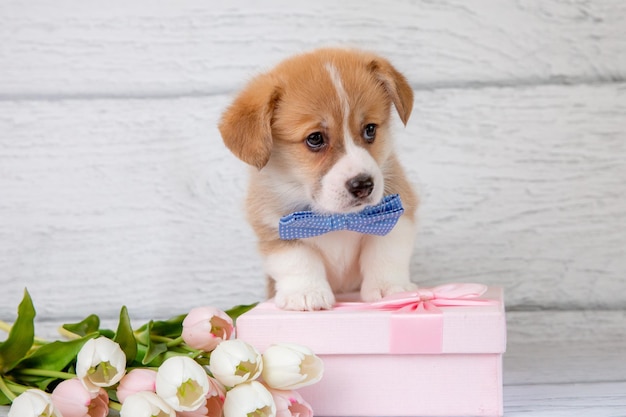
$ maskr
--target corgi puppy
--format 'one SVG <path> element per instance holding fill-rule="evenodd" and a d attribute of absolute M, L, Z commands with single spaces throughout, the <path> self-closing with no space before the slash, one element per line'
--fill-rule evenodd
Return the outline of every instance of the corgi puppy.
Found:
<path fill-rule="evenodd" d="M 252 166 L 247 199 L 247 217 L 257 236 L 266 274 L 270 279 L 270 296 L 274 294 L 277 307 L 293 310 L 315 310 L 331 308 L 335 301 L 334 294 L 359 290 L 363 301 L 375 301 L 393 293 L 413 290 L 417 287 L 410 281 L 409 266 L 414 244 L 418 200 L 396 156 L 390 130 L 392 123 L 392 105 L 405 126 L 413 107 L 413 92 L 406 79 L 384 58 L 362 51 L 338 49 L 320 49 L 287 59 L 271 70 L 252 79 L 225 111 L 219 123 L 219 129 L 225 144 L 237 157 Z M 392 231 L 383 236 L 341 230 L 303 239 L 281 240 L 278 231 L 279 219 L 295 211 L 310 210 L 319 213 L 351 213 L 379 203 L 383 196 L 399 193 L 405 211 Z"/>

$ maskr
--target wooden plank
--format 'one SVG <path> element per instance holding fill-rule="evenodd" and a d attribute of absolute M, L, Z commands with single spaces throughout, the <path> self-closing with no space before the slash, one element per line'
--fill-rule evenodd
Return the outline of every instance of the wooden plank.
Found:
<path fill-rule="evenodd" d="M 140 317 L 169 315 L 203 303 L 224 307 L 261 300 L 265 288 L 252 232 L 244 220 L 242 205 L 248 169 L 225 149 L 214 125 L 229 96 L 171 99 L 127 100 L 65 100 L 0 102 L 0 131 L 5 135 L 0 145 L 0 283 L 1 293 L 0 318 L 12 316 L 26 286 L 31 292 L 41 315 L 52 318 L 74 317 L 93 312 L 115 318 L 122 303 Z M 421 91 L 417 94 L 415 114 L 406 130 L 397 131 L 397 144 L 411 180 L 417 182 L 422 198 L 419 235 L 412 266 L 415 280 L 423 285 L 472 280 L 505 287 L 508 308 L 622 308 L 626 303 L 626 199 L 626 142 L 622 125 L 626 111 L 626 85 L 621 85 Z"/>
<path fill-rule="evenodd" d="M 216 127 L 216 118 L 226 103 L 226 96 L 218 99 L 143 100 L 106 100 L 0 103 L 0 128 L 9 139 L 0 148 L 0 186 L 3 196 L 0 200 L 0 285 L 2 289 L 1 318 L 13 312 L 25 286 L 29 289 L 41 314 L 46 317 L 76 317 L 89 310 L 110 317 L 116 316 L 122 304 L 140 316 L 168 315 L 198 304 L 215 304 L 223 307 L 260 300 L 264 291 L 252 232 L 244 220 L 242 205 L 246 168 L 225 149 Z"/>
<path fill-rule="evenodd" d="M 626 311 L 553 311 L 507 312 L 508 337 L 507 350 L 504 356 L 504 385 L 554 384 L 597 383 L 626 381 Z"/>
<path fill-rule="evenodd" d="M 526 416 L 539 417 L 626 417 L 626 382 L 609 382 L 603 383 L 552 385 L 538 385 L 508 386 L 504 387 L 505 413 L 506 417 L 522 417 Z"/>
<path fill-rule="evenodd" d="M 562 82 L 623 80 L 626 72 L 626 34 L 623 23 L 626 7 L 624 1 L 604 0 L 587 3 L 571 0 L 549 0 L 538 2 L 459 0 L 442 2 L 401 0 L 391 3 L 384 1 L 287 1 L 259 2 L 245 0 L 234 3 L 189 0 L 172 3 L 145 1 L 95 5 L 68 0 L 31 2 L 8 0 L 0 4 L 0 95 L 5 97 L 179 95 L 224 92 L 238 87 L 253 74 L 294 53 L 325 45 L 341 45 L 361 47 L 385 54 L 408 76 L 414 85 L 427 87 L 475 84 L 529 84 Z"/>
<path fill-rule="evenodd" d="M 493 89 L 471 92 L 459 90 L 418 94 L 412 124 L 405 135 L 414 138 L 400 142 L 402 156 L 411 178 L 416 179 L 422 198 L 420 213 L 421 230 L 413 265 L 415 279 L 426 284 L 455 281 L 473 281 L 505 284 L 508 307 L 520 309 L 562 308 L 606 308 L 621 309 L 624 305 L 626 238 L 626 142 L 623 125 L 626 113 L 626 85 L 587 86 Z"/>

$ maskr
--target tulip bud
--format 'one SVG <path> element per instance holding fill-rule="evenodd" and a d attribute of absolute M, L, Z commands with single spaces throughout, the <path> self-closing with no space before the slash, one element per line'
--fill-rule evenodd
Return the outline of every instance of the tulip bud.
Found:
<path fill-rule="evenodd" d="M 221 341 L 230 339 L 234 329 L 232 320 L 225 312 L 213 307 L 199 307 L 191 310 L 185 318 L 182 324 L 183 328 L 182 333 L 182 337 L 186 344 L 195 349 L 202 350 L 208 352 L 212 351 Z"/>
<path fill-rule="evenodd" d="M 176 417 L 176 411 L 172 408 L 156 394 L 152 392 L 143 391 L 128 396 L 122 405 L 120 413 L 120 417 Z"/>
<path fill-rule="evenodd" d="M 107 393 L 103 388 L 99 388 L 98 392 L 92 394 L 78 378 L 62 381 L 54 390 L 52 394 L 52 400 L 54 405 L 61 413 L 65 417 L 107 417 L 109 410 L 108 404 L 109 398 Z"/>
<path fill-rule="evenodd" d="M 313 412 L 312 408 L 302 397 L 297 391 L 289 390 L 279 390 L 268 388 L 269 392 L 271 393 L 276 406 L 276 417 L 313 417 Z"/>
<path fill-rule="evenodd" d="M 225 399 L 225 389 L 221 383 L 213 378 L 209 377 L 209 391 L 207 395 L 205 404 L 195 411 L 189 411 L 177 412 L 177 417 L 223 417 L 223 407 Z"/>
<path fill-rule="evenodd" d="M 8 413 L 8 417 L 38 417 L 42 416 L 57 417 L 63 417 L 58 409 L 54 406 L 50 395 L 39 389 L 28 389 L 16 398 L 13 401 Z"/>
<path fill-rule="evenodd" d="M 277 344 L 269 347 L 263 354 L 263 370 L 262 377 L 266 384 L 272 388 L 283 390 L 290 390 L 310 385 L 317 382 L 321 379 L 323 372 L 323 364 L 322 360 L 306 347 L 295 344 Z"/>
<path fill-rule="evenodd" d="M 177 412 L 177 417 L 223 417 L 223 408 L 225 397 L 225 388 L 216 379 L 209 377 L 209 391 L 207 395 L 205 404 L 196 410 L 194 411 L 185 411 Z"/>
<path fill-rule="evenodd" d="M 83 346 L 77 355 L 76 374 L 91 392 L 97 392 L 99 387 L 108 387 L 118 383 L 125 374 L 126 358 L 119 344 L 105 337 L 99 337 L 97 338 L 88 340 Z"/>
<path fill-rule="evenodd" d="M 125 375 L 121 380 L 116 391 L 117 397 L 122 404 L 128 396 L 141 391 L 156 392 L 156 380 L 157 372 L 150 369 L 136 368 Z"/>
<path fill-rule="evenodd" d="M 205 403 L 209 388 L 209 383 L 208 376 L 204 368 L 192 359 L 185 356 L 175 356 L 166 360 L 159 368 L 157 372 L 156 383 L 156 392 L 162 399 L 176 411 L 192 411 L 197 409 Z"/>
<path fill-rule="evenodd" d="M 261 417 L 276 417 L 276 406 L 270 392 L 259 381 L 251 381 L 246 383 L 240 384 L 235 387 L 228 392 L 224 404 L 224 417 L 246 417 L 250 416 Z"/>
<path fill-rule="evenodd" d="M 233 387 L 239 384 L 256 379 L 261 373 L 263 365 L 261 355 L 253 346 L 239 339 L 234 339 L 221 342 L 211 354 L 209 367 L 214 377 L 223 384 L 228 387 Z"/>

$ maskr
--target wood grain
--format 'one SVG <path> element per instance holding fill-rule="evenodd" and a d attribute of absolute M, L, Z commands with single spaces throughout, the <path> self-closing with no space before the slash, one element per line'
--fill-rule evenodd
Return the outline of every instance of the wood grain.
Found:
<path fill-rule="evenodd" d="M 12 316 L 25 286 L 31 291 L 40 315 L 52 318 L 75 318 L 92 312 L 115 318 L 122 303 L 138 316 L 161 316 L 186 310 L 193 305 L 214 304 L 223 308 L 263 298 L 263 278 L 252 232 L 244 220 L 242 204 L 248 169 L 224 148 L 215 126 L 218 115 L 230 98 L 226 96 L 192 98 L 128 100 L 64 100 L 0 102 L 0 129 L 6 139 L 0 143 L 0 258 L 1 318 Z M 623 308 L 626 303 L 626 199 L 626 142 L 622 125 L 626 111 L 626 85 L 582 85 L 423 91 L 416 94 L 415 113 L 407 128 L 397 132 L 397 145 L 411 179 L 418 184 L 421 196 L 420 230 L 412 266 L 415 280 L 424 285 L 458 281 L 475 281 L 504 286 L 509 309 Z"/>
<path fill-rule="evenodd" d="M 624 259 L 626 255 L 626 135 L 622 127 L 626 114 L 626 85 L 606 86 L 535 87 L 529 88 L 438 91 L 417 95 L 412 123 L 406 135 L 415 139 L 399 142 L 411 177 L 417 180 L 424 201 L 420 212 L 422 226 L 414 263 L 415 279 L 428 281 L 472 281 L 505 283 L 510 308 L 621 308 L 626 304 L 623 296 L 626 283 Z"/>
<path fill-rule="evenodd" d="M 53 2 L 4 0 L 0 4 L 0 320 L 12 321 L 25 286 L 30 290 L 38 313 L 36 333 L 53 339 L 58 323 L 78 321 L 89 313 L 99 314 L 112 328 L 121 306 L 128 306 L 135 327 L 150 319 L 166 318 L 206 303 L 224 308 L 263 299 L 264 285 L 253 234 L 242 217 L 247 168 L 225 150 L 215 126 L 221 110 L 249 77 L 292 54 L 324 45 L 364 47 L 387 56 L 406 75 L 417 90 L 414 113 L 406 129 L 398 127 L 397 146 L 408 173 L 421 194 L 420 230 L 412 263 L 413 279 L 425 286 L 454 281 L 476 281 L 505 287 L 509 346 L 504 358 L 505 410 L 506 417 L 626 417 L 626 165 L 626 1 L 544 0 L 342 1 L 207 2 L 203 0 L 111 2 L 101 5 L 63 0 Z M 0 406 L 0 417 L 7 417 L 8 408 Z"/>
<path fill-rule="evenodd" d="M 505 417 L 521 417 L 525 416 L 544 417 L 624 417 L 626 413 L 626 398 L 624 394 L 626 390 L 626 382 L 588 383 L 583 383 L 559 385 L 532 385 L 504 387 Z"/>
<path fill-rule="evenodd" d="M 181 96 L 233 91 L 260 69 L 267 68 L 288 55 L 324 45 L 338 45 L 363 47 L 386 55 L 405 73 L 416 87 L 596 82 L 621 81 L 626 73 L 626 30 L 622 19 L 626 12 L 626 2 L 612 0 L 584 2 L 574 0 L 516 1 L 449 0 L 442 2 L 401 0 L 390 3 L 386 1 L 293 1 L 281 0 L 261 3 L 251 0 L 211 3 L 209 8 L 203 0 L 189 0 L 172 3 L 144 1 L 101 5 L 62 0 L 56 2 L 5 0 L 0 5 L 0 97 Z"/>

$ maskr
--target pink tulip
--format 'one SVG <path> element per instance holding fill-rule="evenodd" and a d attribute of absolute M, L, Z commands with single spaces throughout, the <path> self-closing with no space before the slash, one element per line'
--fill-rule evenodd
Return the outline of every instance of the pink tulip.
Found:
<path fill-rule="evenodd" d="M 90 393 L 85 387 L 79 378 L 67 380 L 60 383 L 54 390 L 51 395 L 53 404 L 61 413 L 65 417 L 104 417 L 108 415 L 109 409 L 108 404 L 109 398 L 107 392 L 101 388 L 96 393 Z"/>
<path fill-rule="evenodd" d="M 223 406 L 225 398 L 225 389 L 222 384 L 213 378 L 209 377 L 209 391 L 206 398 L 207 398 L 205 405 L 194 411 L 177 412 L 177 417 L 222 417 Z"/>
<path fill-rule="evenodd" d="M 313 417 L 313 411 L 311 407 L 302 397 L 298 392 L 291 390 L 277 390 L 268 387 L 268 389 L 272 395 L 276 406 L 276 417 Z"/>
<path fill-rule="evenodd" d="M 149 369 L 138 368 L 132 370 L 121 379 L 116 392 L 118 399 L 122 404 L 129 395 L 142 391 L 156 392 L 156 380 L 157 372 Z"/>
<path fill-rule="evenodd" d="M 225 312 L 213 307 L 199 307 L 191 310 L 182 323 L 183 326 L 182 337 L 186 344 L 195 349 L 202 350 L 208 352 L 212 351 L 221 341 L 230 339 L 233 332 L 233 321 Z"/>

